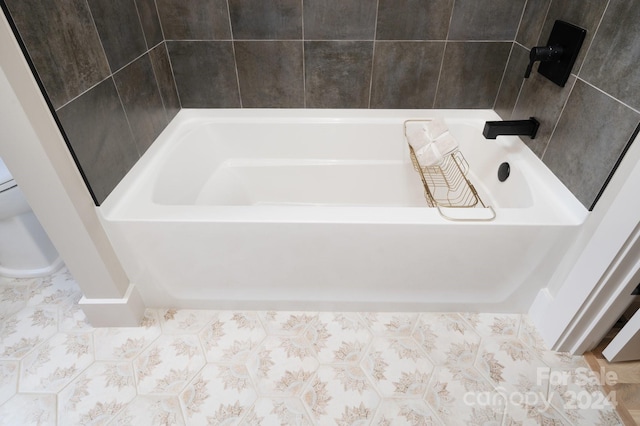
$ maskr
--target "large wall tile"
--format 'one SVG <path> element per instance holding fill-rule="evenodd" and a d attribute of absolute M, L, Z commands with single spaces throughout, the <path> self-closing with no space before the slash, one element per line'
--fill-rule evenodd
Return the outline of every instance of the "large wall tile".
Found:
<path fill-rule="evenodd" d="M 134 0 L 87 0 L 112 71 L 115 72 L 142 54 L 147 50 L 143 32 Z"/>
<path fill-rule="evenodd" d="M 556 20 L 562 20 L 583 28 L 587 31 L 583 44 L 572 70 L 572 73 L 577 74 L 583 61 L 608 2 L 603 0 L 588 0 L 584 1 L 570 0 L 553 0 L 551 4 L 537 45 L 546 45 L 553 26 Z"/>
<path fill-rule="evenodd" d="M 578 79 L 564 110 L 544 156 L 543 160 L 554 173 L 588 209 L 591 206 L 640 120 L 640 115 L 617 101 Z"/>
<path fill-rule="evenodd" d="M 139 157 L 124 111 L 119 99 L 113 80 L 109 78 L 66 105 L 56 112 L 58 116 L 81 168 L 88 181 L 97 200 L 100 204 L 135 163 Z"/>
<path fill-rule="evenodd" d="M 306 106 L 310 108 L 367 108 L 369 103 L 369 95 L 372 61 L 373 42 L 358 41 L 312 42 L 314 41 L 305 42 L 305 66 Z"/>
<path fill-rule="evenodd" d="M 524 141 L 534 153 L 540 157 L 543 155 L 562 109 L 566 102 L 570 94 L 575 82 L 575 77 L 571 76 L 564 87 L 559 87 L 547 79 L 536 72 L 532 72 L 530 77 L 524 82 L 516 105 L 512 115 L 512 119 L 526 119 L 532 116 L 537 118 L 540 123 L 540 126 L 535 139 L 523 138 Z"/>
<path fill-rule="evenodd" d="M 551 0 L 528 0 L 526 4 L 516 38 L 516 41 L 529 49 L 537 45 L 539 36 L 545 21 L 546 16 L 551 2 Z"/>
<path fill-rule="evenodd" d="M 360 0 L 356 1 L 334 0 L 304 0 L 304 40 L 373 40 L 375 32 L 377 0 Z"/>
<path fill-rule="evenodd" d="M 231 34 L 226 0 L 155 0 L 166 40 L 231 40 Z"/>
<path fill-rule="evenodd" d="M 167 44 L 175 80 L 182 107 L 187 108 L 229 108 L 240 107 L 240 102 L 232 42 L 228 41 L 172 41 Z"/>
<path fill-rule="evenodd" d="M 47 92 L 48 97 L 56 109 L 104 79 L 110 74 L 108 64 L 87 4 L 85 0 L 44 1 L 34 0 L 6 0 L 7 6 Z"/>
<path fill-rule="evenodd" d="M 612 0 L 609 5 L 588 53 L 583 67 L 580 73 L 580 77 L 636 109 L 640 111 L 640 2 L 634 1 Z"/>
<path fill-rule="evenodd" d="M 140 155 L 142 155 L 166 126 L 168 121 L 158 87 L 149 55 L 145 55 L 130 64 L 114 75 L 114 80 L 121 99 Z"/>
<path fill-rule="evenodd" d="M 528 59 L 529 52 L 518 44 L 514 43 L 500 88 L 500 90 L 493 109 L 504 119 L 510 119 L 519 94 L 524 81 L 524 73 L 528 64 L 529 58 Z"/>
<path fill-rule="evenodd" d="M 258 108 L 304 108 L 303 53 L 303 41 L 237 41 L 235 45 L 235 51 L 240 89 L 243 107 Z"/>
<path fill-rule="evenodd" d="M 373 71 L 373 80 L 371 98 L 371 108 L 433 108 L 437 84 L 444 50 L 445 42 L 376 42 Z"/>
<path fill-rule="evenodd" d="M 155 2 L 155 0 L 136 0 L 137 9 L 139 14 L 145 37 L 148 49 L 152 48 L 163 41 L 163 35 L 161 26 Z"/>
<path fill-rule="evenodd" d="M 449 40 L 514 40 L 526 0 L 457 0 L 454 5 L 449 32 Z"/>
<path fill-rule="evenodd" d="M 504 71 L 509 55 L 512 43 L 502 42 L 476 42 L 472 43 L 456 42 L 447 42 L 435 104 L 435 108 L 492 108 L 496 99 Z"/>
<path fill-rule="evenodd" d="M 181 107 L 173 76 L 165 43 L 163 43 L 150 51 L 149 53 L 160 92 L 168 120 L 172 120 L 179 111 Z"/>
<path fill-rule="evenodd" d="M 446 40 L 454 0 L 379 0 L 376 31 L 376 40 Z"/>
<path fill-rule="evenodd" d="M 230 17 L 234 39 L 238 40 L 245 39 L 295 39 L 300 40 L 302 36 L 302 2 L 298 0 L 262 0 L 257 2 L 253 0 L 229 0 Z"/>

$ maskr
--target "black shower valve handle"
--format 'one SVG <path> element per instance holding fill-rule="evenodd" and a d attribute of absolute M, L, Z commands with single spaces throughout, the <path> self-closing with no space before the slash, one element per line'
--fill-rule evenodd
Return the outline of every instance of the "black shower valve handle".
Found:
<path fill-rule="evenodd" d="M 524 78 L 529 78 L 531 72 L 534 64 L 536 61 L 547 62 L 559 61 L 562 57 L 564 52 L 562 46 L 556 45 L 551 46 L 538 46 L 531 49 L 529 57 L 530 61 L 525 72 Z"/>

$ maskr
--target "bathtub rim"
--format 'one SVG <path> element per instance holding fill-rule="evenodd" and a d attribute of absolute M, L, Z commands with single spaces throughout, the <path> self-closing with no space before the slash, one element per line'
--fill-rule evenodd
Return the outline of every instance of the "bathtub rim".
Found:
<path fill-rule="evenodd" d="M 191 123 L 239 122 L 288 122 L 292 119 L 325 123 L 333 120 L 337 123 L 347 120 L 360 119 L 394 123 L 410 119 L 438 118 L 482 121 L 502 119 L 492 110 L 472 110 L 406 109 L 390 110 L 348 109 L 182 109 L 97 209 L 106 220 L 157 221 L 170 221 L 273 222 L 315 223 L 321 221 L 336 223 L 441 223 L 452 224 L 437 213 L 437 209 L 426 206 L 422 207 L 336 206 L 240 206 L 158 204 L 152 200 L 153 189 L 160 167 L 166 160 L 174 138 L 188 134 Z M 455 223 L 462 225 L 499 225 L 504 224 L 523 225 L 580 226 L 588 215 L 588 211 L 550 171 L 542 176 L 534 175 L 553 190 L 553 194 L 546 194 L 544 198 L 556 202 L 544 209 L 538 204 L 539 194 L 534 190 L 534 206 L 530 208 L 496 208 L 498 216 L 495 221 L 487 222 L 476 221 Z M 486 142 L 500 144 L 512 148 L 516 147 L 528 166 L 527 161 L 542 162 L 522 141 L 514 137 L 506 137 Z"/>

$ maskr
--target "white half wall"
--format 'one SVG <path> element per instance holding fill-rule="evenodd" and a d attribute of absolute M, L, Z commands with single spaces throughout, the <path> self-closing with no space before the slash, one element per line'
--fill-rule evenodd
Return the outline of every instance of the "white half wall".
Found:
<path fill-rule="evenodd" d="M 135 288 L 129 281 L 100 223 L 95 205 L 67 148 L 63 138 L 4 15 L 0 12 L 0 124 L 2 131 L 0 139 L 0 155 L 24 193 L 32 209 L 85 295 L 80 304 L 93 326 L 137 326 L 144 313 L 144 305 Z"/>

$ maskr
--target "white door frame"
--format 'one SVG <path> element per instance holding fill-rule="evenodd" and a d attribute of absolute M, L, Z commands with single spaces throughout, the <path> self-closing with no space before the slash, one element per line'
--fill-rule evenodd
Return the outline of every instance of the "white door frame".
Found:
<path fill-rule="evenodd" d="M 629 320 L 602 352 L 602 355 L 610 362 L 620 362 L 640 359 L 640 310 L 638 310 Z"/>
<path fill-rule="evenodd" d="M 575 246 L 565 258 L 565 270 L 560 269 L 554 278 L 559 284 L 555 293 L 546 288 L 541 291 L 529 311 L 530 316 L 548 346 L 555 350 L 580 354 L 593 348 L 599 343 L 630 303 L 631 293 L 640 280 L 640 136 L 637 136 L 603 194 L 584 224 Z"/>

